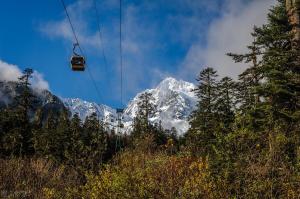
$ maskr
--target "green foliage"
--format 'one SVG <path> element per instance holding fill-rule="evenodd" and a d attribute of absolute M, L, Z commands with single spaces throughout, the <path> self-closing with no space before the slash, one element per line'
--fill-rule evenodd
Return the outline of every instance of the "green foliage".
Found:
<path fill-rule="evenodd" d="M 68 112 L 65 108 L 61 111 L 51 110 L 44 110 L 42 106 L 35 110 L 36 97 L 30 86 L 30 81 L 33 71 L 30 69 L 25 69 L 23 74 L 17 83 L 18 92 L 11 106 L 0 110 L 0 157 L 14 156 L 18 157 L 29 156 L 43 157 L 49 159 L 59 164 L 63 163 L 73 167 L 83 175 L 86 170 L 93 171 L 97 171 L 102 162 L 104 153 L 106 153 L 107 139 L 107 133 L 102 122 L 98 120 L 95 114 L 91 114 L 82 125 L 80 118 L 76 114 L 70 121 Z"/>
<path fill-rule="evenodd" d="M 32 145 L 32 127 L 29 121 L 28 117 L 30 113 L 30 110 L 34 101 L 35 97 L 30 88 L 30 84 L 29 82 L 33 72 L 31 69 L 25 69 L 22 75 L 17 83 L 17 87 L 20 91 L 18 95 L 15 96 L 14 103 L 16 103 L 16 108 L 12 110 L 12 109 L 7 108 L 0 111 L 0 125 L 1 131 L 0 135 L 1 143 L 1 147 L 3 151 L 1 155 L 7 155 L 22 156 L 31 155 L 34 153 Z"/>
<path fill-rule="evenodd" d="M 6 109 L 0 111 L 0 132 L 1 144 L 0 146 L 1 156 L 7 156 L 13 154 L 19 155 L 21 152 L 21 136 L 19 132 L 19 128 L 16 128 L 18 122 L 15 123 L 16 120 L 15 120 L 13 112 Z"/>
<path fill-rule="evenodd" d="M 216 114 L 218 118 L 218 122 L 219 122 L 223 131 L 225 131 L 229 132 L 233 129 L 231 128 L 235 118 L 235 114 L 234 111 L 236 104 L 235 96 L 236 92 L 236 84 L 232 79 L 228 77 L 225 77 L 220 80 L 218 87 L 218 95 L 216 103 Z"/>
<path fill-rule="evenodd" d="M 195 91 L 198 98 L 197 110 L 192 113 L 190 123 L 191 127 L 187 133 L 186 138 L 187 136 L 187 144 L 191 147 L 193 152 L 199 152 L 204 156 L 212 152 L 213 143 L 215 139 L 214 130 L 214 120 L 215 104 L 217 93 L 216 94 L 217 88 L 217 84 L 216 79 L 217 75 L 215 71 L 211 68 L 206 68 L 200 72 L 199 76 L 197 80 L 199 83 Z"/>
<path fill-rule="evenodd" d="M 97 171 L 99 166 L 102 162 L 105 151 L 106 153 L 107 139 L 107 135 L 104 129 L 103 125 L 97 118 L 96 114 L 92 114 L 91 116 L 87 117 L 84 124 L 82 125 L 78 114 L 75 114 L 70 123 L 69 129 L 67 131 L 66 142 L 64 143 L 65 147 L 64 155 L 66 160 L 66 164 L 74 167 L 82 173 L 88 170 L 91 171 Z"/>
<path fill-rule="evenodd" d="M 252 35 L 254 41 L 248 46 L 249 52 L 245 54 L 237 54 L 229 53 L 233 58 L 235 62 L 243 62 L 250 65 L 239 77 L 239 81 L 235 83 L 231 79 L 226 77 L 217 82 L 216 73 L 212 68 L 207 68 L 200 72 L 197 89 L 195 91 L 199 101 L 197 110 L 192 114 L 190 122 L 191 128 L 186 135 L 187 147 L 191 148 L 193 154 L 204 157 L 208 157 L 212 175 L 215 180 L 230 185 L 226 188 L 235 196 L 238 195 L 243 198 L 286 198 L 290 192 L 300 194 L 296 190 L 299 185 L 299 149 L 300 145 L 299 126 L 300 75 L 299 64 L 299 49 L 293 45 L 292 27 L 289 23 L 284 1 L 279 1 L 278 5 L 274 6 L 270 11 L 267 24 L 260 27 L 255 27 Z"/>
<path fill-rule="evenodd" d="M 133 137 L 139 137 L 148 132 L 148 134 L 151 130 L 152 125 L 149 121 L 149 118 L 155 113 L 156 109 L 156 107 L 154 103 L 154 99 L 151 93 L 145 92 L 147 93 L 142 93 L 138 98 L 139 102 L 138 103 L 138 109 L 136 113 L 136 117 L 134 118 L 133 127 L 133 131 L 132 133 Z"/>
<path fill-rule="evenodd" d="M 104 130 L 103 123 L 98 120 L 96 115 L 95 113 L 88 117 L 87 117 L 83 126 L 83 137 L 85 148 L 84 146 L 84 151 L 82 151 L 86 156 L 86 158 L 85 163 L 86 163 L 88 167 L 86 168 L 89 170 L 98 171 L 98 166 L 100 162 L 100 165 L 103 161 L 103 154 L 105 153 L 107 145 L 107 134 Z"/>
<path fill-rule="evenodd" d="M 148 136 L 153 136 L 156 145 L 158 146 L 163 145 L 167 142 L 168 138 L 168 137 L 167 133 L 165 129 L 163 129 L 161 121 L 158 123 L 153 124 L 149 120 L 149 118 L 153 117 L 156 111 L 156 106 L 154 103 L 154 99 L 151 93 L 145 92 L 147 93 L 144 93 L 139 96 L 138 109 L 136 113 L 136 116 L 133 121 L 133 129 L 131 135 L 132 144 L 134 145 L 135 142 Z"/>

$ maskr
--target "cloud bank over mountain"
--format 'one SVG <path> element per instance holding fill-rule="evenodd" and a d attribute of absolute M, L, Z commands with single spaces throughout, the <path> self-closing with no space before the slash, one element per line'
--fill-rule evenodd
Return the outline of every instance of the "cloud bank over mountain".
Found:
<path fill-rule="evenodd" d="M 10 64 L 4 61 L 0 60 L 0 72 L 1 70 L 0 77 L 0 81 L 18 81 L 18 79 L 22 74 L 22 72 L 20 68 L 16 65 Z M 37 71 L 34 71 L 33 75 L 31 80 L 32 88 L 36 90 L 49 90 L 49 86 L 48 82 L 44 79 L 43 75 Z"/>

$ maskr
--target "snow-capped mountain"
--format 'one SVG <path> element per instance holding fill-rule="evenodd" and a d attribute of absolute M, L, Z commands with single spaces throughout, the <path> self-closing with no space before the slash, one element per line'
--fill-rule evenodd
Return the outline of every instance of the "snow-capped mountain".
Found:
<path fill-rule="evenodd" d="M 130 101 L 128 105 L 124 111 L 123 120 L 126 130 L 130 129 L 130 127 L 138 109 L 139 96 L 143 93 L 147 92 L 151 93 L 154 99 L 154 102 L 157 106 L 157 110 L 153 118 L 149 118 L 153 123 L 161 121 L 164 128 L 169 129 L 175 127 L 179 135 L 181 135 L 186 132 L 189 126 L 188 121 L 188 117 L 195 108 L 196 104 L 196 97 L 192 91 L 195 87 L 195 85 L 191 83 L 169 77 L 160 82 L 156 88 L 146 90 L 140 93 L 138 93 L 134 99 Z M 109 107 L 105 105 L 99 105 L 93 102 L 87 102 L 80 99 L 63 99 L 65 106 L 74 114 L 77 112 L 83 121 L 86 117 L 94 112 L 102 119 L 106 122 L 115 125 L 116 123 L 117 115 L 115 109 Z"/>
<path fill-rule="evenodd" d="M 63 101 L 65 106 L 71 111 L 72 115 L 73 115 L 78 112 L 79 117 L 84 121 L 86 117 L 91 115 L 92 113 L 96 113 L 99 118 L 105 122 L 114 122 L 117 118 L 116 110 L 108 106 L 104 105 L 100 105 L 94 102 L 88 102 L 78 98 L 64 98 Z"/>

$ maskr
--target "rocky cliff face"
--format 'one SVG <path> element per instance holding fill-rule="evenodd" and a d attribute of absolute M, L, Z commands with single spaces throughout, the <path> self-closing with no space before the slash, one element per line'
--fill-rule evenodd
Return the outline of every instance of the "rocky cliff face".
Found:
<path fill-rule="evenodd" d="M 46 90 L 31 90 L 32 93 L 35 97 L 34 101 L 33 99 L 31 110 L 29 112 L 30 117 L 33 118 L 37 110 L 41 110 L 44 121 L 46 119 L 48 114 L 50 111 L 53 113 L 58 115 L 63 111 L 67 110 L 62 101 L 58 97 L 54 95 L 50 92 Z M 24 88 L 18 86 L 16 82 L 12 82 L 0 81 L 0 108 L 14 108 L 16 105 L 15 97 L 21 94 Z"/>

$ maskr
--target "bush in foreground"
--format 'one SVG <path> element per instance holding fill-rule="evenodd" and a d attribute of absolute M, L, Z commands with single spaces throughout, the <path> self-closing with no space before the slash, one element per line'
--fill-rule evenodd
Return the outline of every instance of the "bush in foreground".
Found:
<path fill-rule="evenodd" d="M 62 165 L 56 165 L 51 161 L 43 159 L 21 159 L 14 158 L 10 159 L 0 159 L 0 198 L 65 198 L 65 190 L 79 185 L 80 182 L 77 173 L 70 169 Z"/>

